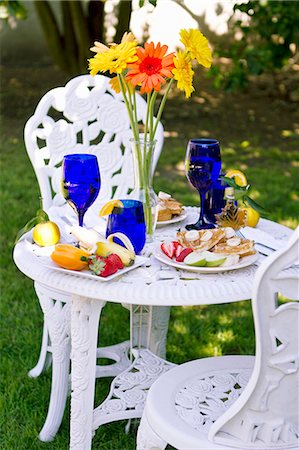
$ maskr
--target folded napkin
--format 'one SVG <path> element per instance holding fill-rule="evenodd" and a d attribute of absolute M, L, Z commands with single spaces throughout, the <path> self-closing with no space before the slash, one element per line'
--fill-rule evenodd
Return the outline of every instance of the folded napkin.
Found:
<path fill-rule="evenodd" d="M 278 240 L 274 238 L 269 234 L 257 228 L 245 227 L 240 230 L 240 231 L 245 238 L 248 239 L 255 241 L 256 244 L 259 244 L 274 250 L 277 250 L 281 248 L 285 245 L 285 241 L 281 240 Z"/>

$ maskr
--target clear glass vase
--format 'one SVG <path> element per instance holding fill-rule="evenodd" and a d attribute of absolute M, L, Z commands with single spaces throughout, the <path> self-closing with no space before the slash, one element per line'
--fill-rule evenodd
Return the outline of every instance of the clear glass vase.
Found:
<path fill-rule="evenodd" d="M 147 236 L 146 241 L 151 243 L 153 240 L 153 235 L 156 227 L 158 208 L 158 198 L 154 191 L 152 186 L 153 176 L 153 155 L 156 143 L 156 141 L 146 141 L 140 137 L 140 140 L 131 139 L 134 170 L 134 188 L 129 197 L 143 202 Z"/>

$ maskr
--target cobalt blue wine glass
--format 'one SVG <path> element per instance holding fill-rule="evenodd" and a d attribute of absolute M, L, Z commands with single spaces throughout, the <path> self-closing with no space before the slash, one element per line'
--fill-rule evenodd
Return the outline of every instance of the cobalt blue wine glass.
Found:
<path fill-rule="evenodd" d="M 114 233 L 120 232 L 126 235 L 132 243 L 135 253 L 139 254 L 145 245 L 146 237 L 146 226 L 142 201 L 128 199 L 126 200 L 121 200 L 123 207 L 115 207 L 110 215 L 109 214 L 106 232 L 106 237 Z M 123 245 L 121 241 L 115 238 L 115 242 L 121 245 Z"/>
<path fill-rule="evenodd" d="M 197 229 L 206 229 L 213 228 L 216 226 L 205 221 L 204 216 L 205 198 L 207 193 L 212 187 L 219 177 L 221 166 L 220 146 L 218 141 L 214 139 L 191 139 L 188 143 L 185 162 L 186 174 L 189 181 L 197 190 L 200 196 L 201 203 L 200 208 L 200 215 L 198 221 L 194 224 L 186 225 L 186 230 Z"/>
<path fill-rule="evenodd" d="M 88 208 L 93 204 L 99 193 L 101 184 L 100 173 L 97 158 L 95 155 L 85 154 L 69 154 L 64 157 L 62 167 L 62 191 L 65 199 L 76 212 L 78 216 L 79 226 L 83 226 L 83 218 Z"/>

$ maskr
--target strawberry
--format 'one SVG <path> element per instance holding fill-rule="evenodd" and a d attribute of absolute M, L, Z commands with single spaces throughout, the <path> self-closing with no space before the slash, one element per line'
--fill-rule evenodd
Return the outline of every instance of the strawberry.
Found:
<path fill-rule="evenodd" d="M 124 267 L 124 265 L 120 257 L 116 254 L 111 253 L 107 258 L 108 261 L 116 265 L 118 269 L 123 269 Z"/>
<path fill-rule="evenodd" d="M 182 248 L 182 250 L 178 256 L 176 256 L 176 261 L 179 262 L 183 262 L 187 255 L 193 252 L 194 251 L 190 248 Z"/>
<path fill-rule="evenodd" d="M 176 245 L 175 256 L 177 258 L 179 256 L 183 249 L 183 246 L 182 245 L 178 243 L 177 247 Z"/>
<path fill-rule="evenodd" d="M 170 242 L 172 243 L 162 243 L 161 245 L 161 249 L 163 253 L 171 259 L 172 259 L 175 254 L 175 247 L 174 242 Z"/>
<path fill-rule="evenodd" d="M 119 264 L 118 258 L 109 258 L 110 254 L 107 258 L 96 255 L 93 255 L 88 258 L 89 269 L 97 275 L 103 277 L 107 277 L 117 272 L 120 267 L 120 262 Z"/>
<path fill-rule="evenodd" d="M 180 243 L 176 241 L 172 241 L 172 245 L 173 244 L 175 248 L 175 252 L 177 250 L 178 246 L 182 245 Z"/>

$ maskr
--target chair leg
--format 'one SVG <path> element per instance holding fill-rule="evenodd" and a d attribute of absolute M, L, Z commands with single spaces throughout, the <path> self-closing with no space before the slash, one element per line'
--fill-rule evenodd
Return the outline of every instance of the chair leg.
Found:
<path fill-rule="evenodd" d="M 42 340 L 39 358 L 37 364 L 28 372 L 28 376 L 32 378 L 36 378 L 37 377 L 47 369 L 51 364 L 52 360 L 51 353 L 48 352 L 48 348 L 49 338 L 48 328 L 45 320 L 44 319 L 43 331 Z"/>
<path fill-rule="evenodd" d="M 167 447 L 167 442 L 165 441 L 157 435 L 150 425 L 147 419 L 145 414 L 143 414 L 140 423 L 137 434 L 137 443 L 136 450 L 163 450 Z"/>
<path fill-rule="evenodd" d="M 54 345 L 53 350 L 52 379 L 50 399 L 47 417 L 43 427 L 39 435 L 39 439 L 44 442 L 48 442 L 53 440 L 61 424 L 65 408 L 68 393 L 69 381 L 70 351 L 70 341 L 68 340 L 65 344 L 63 352 L 64 355 L 62 359 L 57 357 L 55 347 Z M 61 352 L 62 348 L 58 351 Z"/>
<path fill-rule="evenodd" d="M 52 380 L 49 406 L 46 420 L 42 429 L 39 435 L 40 440 L 47 442 L 52 440 L 55 436 L 60 426 L 64 412 L 68 392 L 69 380 L 70 352 L 71 347 L 70 332 L 70 304 L 60 300 L 54 300 L 42 286 L 38 286 L 36 289 L 42 310 L 44 314 L 47 331 L 49 334 L 49 348 L 52 354 Z"/>

